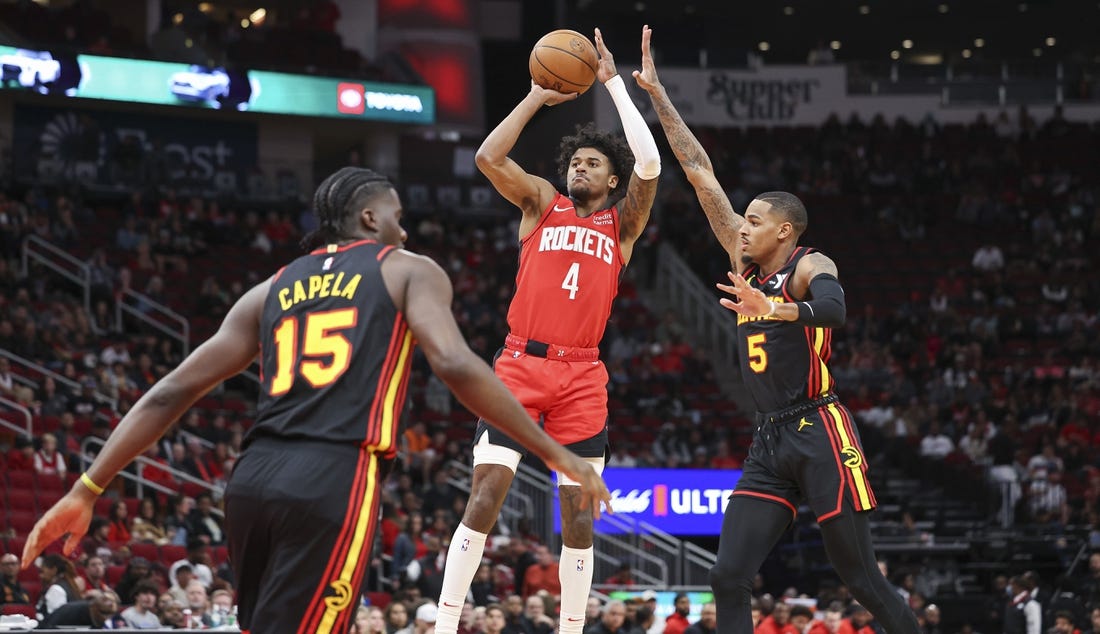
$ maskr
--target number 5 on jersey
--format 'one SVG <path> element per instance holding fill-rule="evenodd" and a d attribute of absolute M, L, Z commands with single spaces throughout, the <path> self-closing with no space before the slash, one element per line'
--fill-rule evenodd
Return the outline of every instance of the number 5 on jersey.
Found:
<path fill-rule="evenodd" d="M 768 360 L 767 352 L 763 346 L 766 342 L 766 333 L 754 333 L 746 337 L 748 362 L 749 368 L 755 373 L 759 374 L 765 372 L 767 368 Z"/>
<path fill-rule="evenodd" d="M 272 380 L 270 394 L 276 396 L 286 393 L 292 386 L 297 372 L 315 388 L 325 387 L 335 381 L 349 368 L 353 345 L 340 331 L 354 327 L 357 322 L 357 308 L 346 308 L 335 310 L 310 313 L 305 316 L 305 329 L 302 345 L 298 345 L 298 317 L 290 316 L 283 319 L 274 331 L 277 361 L 277 371 Z"/>
<path fill-rule="evenodd" d="M 573 262 L 570 266 L 560 288 L 569 291 L 569 299 L 574 300 L 579 289 L 579 262 Z"/>

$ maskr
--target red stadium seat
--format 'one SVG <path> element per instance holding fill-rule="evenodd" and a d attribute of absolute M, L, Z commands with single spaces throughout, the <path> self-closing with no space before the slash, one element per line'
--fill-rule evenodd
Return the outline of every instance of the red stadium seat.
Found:
<path fill-rule="evenodd" d="M 11 510 L 9 513 L 8 526 L 14 530 L 17 536 L 26 537 L 33 528 L 36 521 L 36 514 L 32 511 L 21 511 Z"/>
<path fill-rule="evenodd" d="M 19 488 L 11 487 L 7 492 L 8 507 L 13 510 L 36 511 L 36 498 L 33 491 Z"/>
<path fill-rule="evenodd" d="M 0 608 L 0 612 L 4 615 L 23 615 L 29 618 L 34 619 L 36 616 L 36 610 L 34 605 L 30 604 L 3 604 Z"/>
<path fill-rule="evenodd" d="M 117 565 L 113 566 L 109 566 L 106 571 L 106 576 L 107 582 L 111 587 L 117 586 L 127 568 L 125 566 Z"/>
<path fill-rule="evenodd" d="M 35 489 L 35 475 L 33 471 L 8 471 L 8 483 L 10 488 L 16 488 L 31 491 Z"/>
<path fill-rule="evenodd" d="M 392 599 L 391 594 L 384 592 L 369 592 L 365 593 L 370 605 L 378 607 L 383 610 L 388 606 Z"/>
<path fill-rule="evenodd" d="M 129 545 L 132 556 L 137 557 L 142 557 L 152 562 L 157 562 L 160 558 L 160 553 L 158 545 L 148 543 L 134 542 Z"/>
<path fill-rule="evenodd" d="M 163 545 L 159 547 L 159 561 L 168 565 L 170 565 L 176 561 L 183 559 L 187 556 L 186 548 L 182 546 L 168 544 L 170 545 Z"/>
<path fill-rule="evenodd" d="M 57 474 L 38 474 L 36 479 L 38 488 L 41 491 L 58 491 L 64 493 L 65 485 L 63 477 Z"/>

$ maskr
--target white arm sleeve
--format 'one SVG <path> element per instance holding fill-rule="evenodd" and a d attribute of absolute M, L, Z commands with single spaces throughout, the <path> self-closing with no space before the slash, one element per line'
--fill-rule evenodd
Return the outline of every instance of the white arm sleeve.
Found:
<path fill-rule="evenodd" d="M 618 74 L 605 83 L 621 119 L 627 141 L 636 159 L 634 170 L 641 179 L 648 180 L 656 178 L 660 173 L 661 167 L 658 149 L 649 127 L 629 96 L 623 79 Z"/>

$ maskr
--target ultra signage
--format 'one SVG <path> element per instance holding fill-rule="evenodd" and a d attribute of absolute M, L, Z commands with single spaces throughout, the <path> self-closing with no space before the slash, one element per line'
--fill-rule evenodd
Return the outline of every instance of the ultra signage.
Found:
<path fill-rule="evenodd" d="M 669 534 L 698 536 L 719 534 L 723 515 L 729 497 L 741 475 L 741 470 L 717 470 L 606 468 L 603 475 L 612 496 L 612 505 L 615 515 L 647 523 Z M 605 533 L 621 532 L 616 526 L 602 520 L 596 524 L 596 530 Z M 560 521 L 557 498 L 554 498 L 556 528 L 560 531 Z"/>
<path fill-rule="evenodd" d="M 431 87 L 383 83 L 262 71 L 234 71 L 178 63 L 89 55 L 67 56 L 0 45 L 1 86 L 5 88 L 23 88 L 41 93 L 93 99 L 320 117 L 353 118 L 424 124 L 435 123 L 435 97 Z"/>

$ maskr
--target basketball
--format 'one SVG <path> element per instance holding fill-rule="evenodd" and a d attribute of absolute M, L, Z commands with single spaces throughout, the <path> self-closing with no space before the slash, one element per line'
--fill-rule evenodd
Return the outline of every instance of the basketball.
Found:
<path fill-rule="evenodd" d="M 596 50 L 592 42 L 581 33 L 571 30 L 562 29 L 550 32 L 538 40 L 532 50 L 529 60 L 529 69 L 531 77 L 541 87 L 564 93 L 583 93 L 595 82 L 598 59 Z"/>

